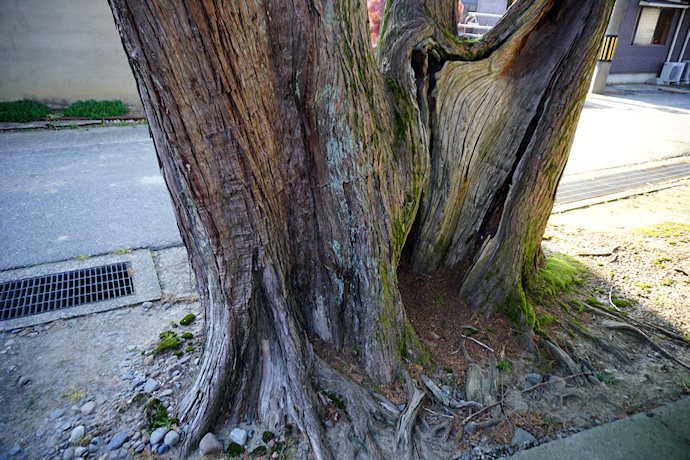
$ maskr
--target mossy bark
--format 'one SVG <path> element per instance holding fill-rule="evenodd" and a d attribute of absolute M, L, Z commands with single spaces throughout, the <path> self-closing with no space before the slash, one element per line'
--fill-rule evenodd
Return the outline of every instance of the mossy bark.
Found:
<path fill-rule="evenodd" d="M 359 0 L 225 2 L 109 0 L 139 88 L 166 183 L 171 194 L 179 226 L 194 269 L 205 316 L 206 344 L 197 380 L 180 407 L 182 417 L 192 424 L 186 444 L 191 448 L 223 413 L 236 422 L 254 418 L 271 427 L 293 420 L 308 437 L 316 458 L 332 457 L 323 431 L 317 385 L 343 396 L 357 435 L 373 458 L 379 452 L 370 434 L 374 413 L 381 409 L 362 388 L 335 372 L 316 355 L 310 341 L 319 338 L 339 350 L 358 350 L 358 358 L 371 381 L 387 384 L 399 374 L 401 353 L 425 356 L 407 317 L 398 292 L 396 270 L 405 244 L 411 249 L 414 270 L 427 273 L 441 267 L 468 265 L 461 293 L 474 305 L 494 309 L 518 295 L 540 256 L 539 244 L 565 162 L 612 0 L 518 1 L 482 42 L 460 41 L 455 34 L 455 1 L 388 0 L 377 55 L 369 44 L 366 4 Z"/>

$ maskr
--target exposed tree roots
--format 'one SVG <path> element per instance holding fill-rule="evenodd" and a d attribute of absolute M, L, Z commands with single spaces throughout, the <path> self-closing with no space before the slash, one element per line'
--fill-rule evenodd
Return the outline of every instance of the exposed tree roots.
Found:
<path fill-rule="evenodd" d="M 317 356 L 314 370 L 318 388 L 335 393 L 343 399 L 351 424 L 354 436 L 351 440 L 359 448 L 364 449 L 368 458 L 376 459 L 384 458 L 374 436 L 374 431 L 389 428 L 394 424 L 399 412 L 395 406 L 380 395 L 374 396 L 351 378 L 339 373 Z"/>
<path fill-rule="evenodd" d="M 655 342 L 652 339 L 639 329 L 627 323 L 617 322 L 606 320 L 602 322 L 602 326 L 609 329 L 621 331 L 629 333 L 641 339 L 647 343 L 656 351 L 666 358 L 690 370 L 690 365 L 676 358 Z"/>

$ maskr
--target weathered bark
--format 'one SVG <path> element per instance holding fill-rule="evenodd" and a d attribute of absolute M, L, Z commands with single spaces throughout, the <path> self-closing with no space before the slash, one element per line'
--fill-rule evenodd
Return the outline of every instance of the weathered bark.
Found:
<path fill-rule="evenodd" d="M 426 272 L 463 263 L 470 267 L 461 291 L 473 304 L 495 306 L 513 297 L 539 257 L 539 243 L 567 156 L 611 0 L 519 2 L 484 40 L 472 44 L 455 38 L 457 1 L 394 0 L 387 3 L 377 60 L 370 45 L 364 2 L 315 0 L 237 2 L 109 0 L 140 90 L 163 173 L 195 272 L 206 321 L 206 343 L 198 379 L 181 404 L 181 415 L 192 424 L 186 445 L 193 446 L 224 411 L 235 421 L 255 419 L 273 427 L 291 419 L 308 436 L 317 459 L 332 457 L 323 433 L 315 386 L 340 390 L 350 405 L 355 433 L 375 458 L 377 447 L 369 433 L 377 406 L 359 387 L 333 371 L 314 352 L 310 340 L 317 337 L 338 349 L 353 352 L 372 381 L 386 383 L 398 376 L 401 355 L 419 352 L 419 344 L 400 300 L 395 271 L 414 222 L 410 244 L 414 269 Z"/>
<path fill-rule="evenodd" d="M 417 220 L 417 229 L 411 241 L 413 270 L 427 274 L 441 267 L 469 267 L 460 293 L 474 305 L 512 310 L 520 301 L 522 284 L 533 275 L 541 256 L 539 244 L 552 207 L 556 189 L 566 162 L 584 100 L 598 45 L 592 39 L 601 35 L 611 8 L 610 2 L 571 3 L 564 1 L 537 0 L 513 5 L 498 25 L 479 42 L 459 43 L 445 36 L 428 20 L 407 4 L 389 13 L 397 25 L 384 31 L 379 52 L 388 72 L 417 94 L 416 103 L 421 113 L 428 114 L 431 165 L 429 185 L 424 191 Z M 402 59 L 400 48 L 411 52 Z M 398 56 L 387 61 L 384 56 Z"/>

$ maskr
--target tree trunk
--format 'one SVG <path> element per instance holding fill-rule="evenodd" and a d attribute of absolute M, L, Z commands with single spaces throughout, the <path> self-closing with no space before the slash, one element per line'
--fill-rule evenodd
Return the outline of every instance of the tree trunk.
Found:
<path fill-rule="evenodd" d="M 612 0 L 518 1 L 499 24 L 480 42 L 462 41 L 456 37 L 457 1 L 389 0 L 386 5 L 377 55 L 369 43 L 366 4 L 359 0 L 338 1 L 245 2 L 109 0 L 141 94 L 161 166 L 195 273 L 206 320 L 206 344 L 197 381 L 180 406 L 183 418 L 192 423 L 186 446 L 192 447 L 224 411 L 233 421 L 256 420 L 273 427 L 293 420 L 308 437 L 317 458 L 332 457 L 323 432 L 317 388 L 336 389 L 345 399 L 357 435 L 374 458 L 378 448 L 369 432 L 380 407 L 357 385 L 331 370 L 313 350 L 316 338 L 357 356 L 372 381 L 385 384 L 399 376 L 401 356 L 422 352 L 398 293 L 396 270 L 405 244 L 418 273 L 459 266 L 467 268 L 461 294 L 474 305 L 502 309 L 517 318 L 521 287 L 540 259 L 540 241 L 565 164 Z"/>

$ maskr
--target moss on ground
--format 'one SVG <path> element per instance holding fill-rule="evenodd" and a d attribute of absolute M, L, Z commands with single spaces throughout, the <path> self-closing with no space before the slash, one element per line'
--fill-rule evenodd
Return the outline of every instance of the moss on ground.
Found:
<path fill-rule="evenodd" d="M 245 452 L 245 448 L 234 442 L 230 442 L 226 450 L 227 454 L 231 457 L 240 457 Z"/>
<path fill-rule="evenodd" d="M 167 350 L 171 349 L 175 349 L 180 348 L 181 342 L 177 335 L 174 331 L 166 331 L 159 334 L 160 341 L 158 345 L 154 350 L 154 354 L 159 354 Z"/>
<path fill-rule="evenodd" d="M 507 315 L 511 322 L 547 339 L 548 335 L 541 326 L 558 321 L 551 315 L 544 315 L 537 317 L 531 301 L 541 304 L 547 298 L 555 299 L 564 311 L 569 312 L 568 304 L 557 299 L 557 296 L 563 292 L 572 292 L 572 285 L 580 285 L 584 283 L 583 279 L 587 272 L 586 268 L 577 260 L 567 255 L 554 253 L 547 258 L 544 268 L 539 269 L 534 277 L 526 282 L 526 289 L 520 282 L 515 290 L 497 310 Z M 576 303 L 575 308 L 581 309 Z"/>
<path fill-rule="evenodd" d="M 635 229 L 634 232 L 650 237 L 653 237 L 665 239 L 677 239 L 683 241 L 690 241 L 690 224 L 673 222 L 663 222 L 648 227 Z"/>
<path fill-rule="evenodd" d="M 194 314 L 189 314 L 180 320 L 180 325 L 186 326 L 190 324 L 195 321 L 196 318 Z"/>
<path fill-rule="evenodd" d="M 554 298 L 562 292 L 570 290 L 573 284 L 579 285 L 583 284 L 583 277 L 587 272 L 586 268 L 578 261 L 572 257 L 562 254 L 554 253 L 549 256 L 544 269 L 539 269 L 538 274 L 529 284 L 527 291 L 541 303 L 545 297 L 549 297 Z"/>

